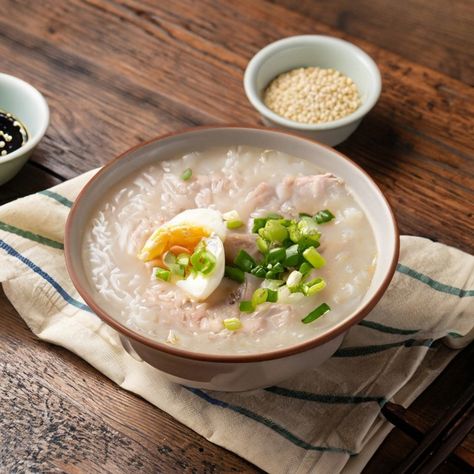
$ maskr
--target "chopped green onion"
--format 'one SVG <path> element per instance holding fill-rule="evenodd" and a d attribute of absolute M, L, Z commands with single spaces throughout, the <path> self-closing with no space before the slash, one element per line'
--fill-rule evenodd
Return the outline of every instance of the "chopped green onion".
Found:
<path fill-rule="evenodd" d="M 189 264 L 190 258 L 189 254 L 183 253 L 181 254 L 179 254 L 176 259 L 176 263 L 177 263 L 186 267 Z"/>
<path fill-rule="evenodd" d="M 277 280 L 274 279 L 270 280 L 264 280 L 261 285 L 264 289 L 265 288 L 273 290 L 276 290 L 285 283 L 283 280 Z"/>
<path fill-rule="evenodd" d="M 190 168 L 186 168 L 181 175 L 181 179 L 184 181 L 186 181 L 190 179 L 192 175 L 192 169 Z"/>
<path fill-rule="evenodd" d="M 301 238 L 301 233 L 296 223 L 292 223 L 289 227 L 288 229 L 289 235 L 290 240 L 294 243 L 298 243 Z"/>
<path fill-rule="evenodd" d="M 307 262 L 304 262 L 300 265 L 299 270 L 303 275 L 304 276 L 308 274 L 313 268 L 312 265 Z"/>
<path fill-rule="evenodd" d="M 268 270 L 272 270 L 274 272 L 280 273 L 284 271 L 285 270 L 281 262 L 279 262 L 272 264 L 268 264 L 267 267 Z"/>
<path fill-rule="evenodd" d="M 317 293 L 323 290 L 326 286 L 326 282 L 321 278 L 316 278 L 311 281 L 303 285 L 303 293 L 307 296 L 312 296 Z"/>
<path fill-rule="evenodd" d="M 226 225 L 228 229 L 236 229 L 241 227 L 242 225 L 243 227 L 243 222 L 240 220 L 230 220 L 226 222 Z"/>
<path fill-rule="evenodd" d="M 256 233 L 260 230 L 258 229 L 264 228 L 268 220 L 267 218 L 254 218 L 253 223 L 252 232 L 254 233 Z"/>
<path fill-rule="evenodd" d="M 317 319 L 332 309 L 325 303 L 322 303 L 322 304 L 312 311 L 304 318 L 302 320 L 303 323 L 306 324 L 310 323 Z"/>
<path fill-rule="evenodd" d="M 224 275 L 229 278 L 239 283 L 243 283 L 245 279 L 245 276 L 243 271 L 239 268 L 231 266 L 226 265 Z"/>
<path fill-rule="evenodd" d="M 245 250 L 241 249 L 236 256 L 234 260 L 234 263 L 242 270 L 246 272 L 250 272 L 256 265 L 255 261 Z"/>
<path fill-rule="evenodd" d="M 278 298 L 278 291 L 276 291 L 271 289 L 267 289 L 267 302 L 273 302 L 271 303 L 277 302 Z"/>
<path fill-rule="evenodd" d="M 222 216 L 225 221 L 240 220 L 240 216 L 238 212 L 236 210 L 232 210 L 222 214 Z"/>
<path fill-rule="evenodd" d="M 269 248 L 267 243 L 262 237 L 258 237 L 256 240 L 256 244 L 259 251 L 264 254 L 267 253 Z"/>
<path fill-rule="evenodd" d="M 278 219 L 277 222 L 286 227 L 288 227 L 295 221 L 293 221 L 289 219 Z"/>
<path fill-rule="evenodd" d="M 314 247 L 308 247 L 303 253 L 304 258 L 315 268 L 320 268 L 324 266 L 326 262 L 325 260 Z"/>
<path fill-rule="evenodd" d="M 294 244 L 292 245 L 286 249 L 286 253 L 284 262 L 284 266 L 288 268 L 291 267 L 296 267 L 298 264 L 300 260 L 300 256 L 298 252 L 298 244 Z"/>
<path fill-rule="evenodd" d="M 279 280 L 280 278 L 280 274 L 281 272 L 273 270 L 266 271 L 265 278 L 272 280 Z"/>
<path fill-rule="evenodd" d="M 320 246 L 320 242 L 310 237 L 301 237 L 298 243 L 298 251 L 300 254 L 304 252 L 307 248 L 312 247 L 317 248 Z"/>
<path fill-rule="evenodd" d="M 204 248 L 194 252 L 190 259 L 191 264 L 194 270 L 205 275 L 206 275 L 212 272 L 216 265 L 216 260 L 213 254 L 208 251 Z"/>
<path fill-rule="evenodd" d="M 245 312 L 253 312 L 255 309 L 251 301 L 246 300 L 242 300 L 241 302 L 240 300 L 239 307 L 240 311 Z"/>
<path fill-rule="evenodd" d="M 265 268 L 261 265 L 256 265 L 250 272 L 251 274 L 260 278 L 265 278 L 266 272 L 267 272 Z"/>
<path fill-rule="evenodd" d="M 267 289 L 263 288 L 257 288 L 254 292 L 252 296 L 251 301 L 252 305 L 255 307 L 267 301 L 268 291 Z"/>
<path fill-rule="evenodd" d="M 304 237 L 313 241 L 319 241 L 321 235 L 318 229 L 317 225 L 313 219 L 309 217 L 303 217 L 297 224 L 298 229 L 301 235 L 297 243 Z"/>
<path fill-rule="evenodd" d="M 278 247 L 279 248 L 274 248 L 269 251 L 267 255 L 266 260 L 267 262 L 272 264 L 274 263 L 283 262 L 286 256 L 286 251 L 284 248 Z"/>
<path fill-rule="evenodd" d="M 169 281 L 170 275 L 170 271 L 167 270 L 160 267 L 154 267 L 154 276 L 157 280 L 158 279 L 165 281 Z"/>
<path fill-rule="evenodd" d="M 289 275 L 286 282 L 287 285 L 290 290 L 296 288 L 300 283 L 302 279 L 302 273 L 298 271 L 294 270 Z"/>
<path fill-rule="evenodd" d="M 326 210 L 319 211 L 313 218 L 318 224 L 321 224 L 326 223 L 330 221 L 336 217 L 330 211 L 326 209 Z"/>
<path fill-rule="evenodd" d="M 299 218 L 306 217 L 312 217 L 310 214 L 306 213 L 299 213 Z"/>
<path fill-rule="evenodd" d="M 236 318 L 229 318 L 223 320 L 223 324 L 225 328 L 231 331 L 239 330 L 242 326 L 240 319 Z"/>
<path fill-rule="evenodd" d="M 266 224 L 264 228 L 264 237 L 268 240 L 272 242 L 282 242 L 288 238 L 288 232 L 287 228 L 280 223 L 274 220 L 269 220 Z"/>
<path fill-rule="evenodd" d="M 183 277 L 185 274 L 185 267 L 181 265 L 175 263 L 173 264 L 169 264 L 168 266 L 172 274 L 178 276 Z"/>

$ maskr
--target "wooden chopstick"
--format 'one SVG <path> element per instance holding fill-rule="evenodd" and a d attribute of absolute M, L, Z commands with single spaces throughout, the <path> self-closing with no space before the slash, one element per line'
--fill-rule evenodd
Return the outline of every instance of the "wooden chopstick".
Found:
<path fill-rule="evenodd" d="M 470 411 L 464 413 L 459 421 L 441 441 L 438 449 L 427 457 L 426 456 L 425 461 L 416 472 L 418 474 L 431 474 L 451 453 L 462 441 L 474 427 L 474 403 L 471 407 Z"/>
<path fill-rule="evenodd" d="M 438 465 L 451 453 L 473 427 L 473 417 L 472 413 L 474 405 L 474 383 L 472 383 L 464 392 L 458 400 L 426 434 L 417 447 L 398 467 L 393 473 L 395 474 L 416 473 L 422 473 L 433 472 L 428 470 L 423 470 L 425 466 L 432 466 L 428 463 L 438 463 Z M 392 422 L 388 417 L 387 419 Z"/>

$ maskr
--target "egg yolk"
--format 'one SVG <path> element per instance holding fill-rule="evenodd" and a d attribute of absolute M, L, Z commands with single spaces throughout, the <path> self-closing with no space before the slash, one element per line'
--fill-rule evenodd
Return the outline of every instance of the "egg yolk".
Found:
<path fill-rule="evenodd" d="M 209 231 L 202 227 L 192 227 L 185 225 L 168 227 L 162 227 L 156 230 L 149 238 L 140 252 L 138 257 L 145 262 L 161 256 L 173 246 L 180 246 L 186 248 L 192 253 L 199 242 L 204 238 L 210 235 Z"/>

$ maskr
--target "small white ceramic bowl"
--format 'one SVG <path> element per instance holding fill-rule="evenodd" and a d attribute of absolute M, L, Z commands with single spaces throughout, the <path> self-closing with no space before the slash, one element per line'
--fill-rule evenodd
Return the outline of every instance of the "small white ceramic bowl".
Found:
<path fill-rule="evenodd" d="M 265 124 L 274 127 L 287 129 L 309 137 L 332 146 L 336 145 L 347 139 L 355 130 L 365 115 L 373 108 L 381 93 L 381 76 L 378 68 L 374 61 L 362 50 L 349 42 L 333 37 L 318 35 L 303 35 L 286 38 L 270 44 L 258 52 L 251 60 L 246 69 L 244 77 L 244 88 L 248 99 L 261 115 Z M 265 105 L 262 99 L 263 92 L 270 82 L 280 74 L 301 67 L 308 67 L 333 68 L 350 77 L 357 86 L 361 97 L 361 106 L 353 113 L 335 121 L 319 124 L 305 124 L 284 118 L 271 110 Z"/>
<path fill-rule="evenodd" d="M 11 113 L 14 117 L 21 121 L 26 128 L 28 135 L 28 139 L 26 143 L 18 149 L 11 153 L 0 158 L 0 185 L 10 180 L 17 174 L 27 161 L 31 153 L 44 135 L 49 123 L 49 109 L 46 100 L 40 92 L 28 83 L 20 79 L 10 75 L 0 73 L 0 110 Z"/>
<path fill-rule="evenodd" d="M 340 346 L 345 332 L 364 317 L 381 298 L 393 275 L 398 258 L 399 242 L 397 227 L 393 214 L 381 191 L 368 175 L 357 165 L 335 150 L 310 140 L 291 134 L 269 129 L 240 127 L 201 127 L 181 133 L 168 135 L 133 148 L 101 169 L 84 188 L 77 198 L 67 220 L 65 236 L 65 254 L 67 267 L 73 283 L 82 297 L 98 316 L 119 332 L 126 350 L 157 368 L 174 381 L 195 387 L 227 391 L 243 391 L 272 385 L 304 370 L 316 367 L 332 355 Z M 91 217 L 104 197 L 104 192 L 142 168 L 158 162 L 198 150 L 219 146 L 228 148 L 237 145 L 243 145 L 278 150 L 306 160 L 344 179 L 366 214 L 372 227 L 377 247 L 377 265 L 369 290 L 355 311 L 305 342 L 268 352 L 243 355 L 223 355 L 192 352 L 150 339 L 124 325 L 117 317 L 112 308 L 98 302 L 96 298 L 97 291 L 88 279 L 84 266 L 82 252 L 84 234 Z"/>

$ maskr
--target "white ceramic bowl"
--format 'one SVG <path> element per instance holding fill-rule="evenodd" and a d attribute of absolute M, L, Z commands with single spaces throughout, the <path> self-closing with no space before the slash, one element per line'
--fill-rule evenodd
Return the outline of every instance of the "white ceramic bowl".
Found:
<path fill-rule="evenodd" d="M 399 240 L 394 216 L 384 196 L 369 176 L 359 167 L 347 158 L 333 149 L 298 136 L 275 130 L 239 127 L 203 127 L 162 137 L 132 149 L 101 169 L 78 196 L 67 220 L 65 238 L 65 254 L 68 271 L 75 286 L 83 298 L 99 317 L 119 332 L 126 349 L 166 374 L 174 381 L 196 387 L 227 391 L 243 391 L 271 385 L 288 378 L 303 370 L 315 367 L 331 356 L 341 344 L 344 333 L 367 314 L 382 296 L 393 275 L 398 258 Z M 132 173 L 155 162 L 215 146 L 230 147 L 236 145 L 244 145 L 278 150 L 309 161 L 345 180 L 367 215 L 373 229 L 378 253 L 377 265 L 369 290 L 357 309 L 327 330 L 302 343 L 270 352 L 246 355 L 221 355 L 192 352 L 152 340 L 123 325 L 108 308 L 98 303 L 94 297 L 95 291 L 87 277 L 82 260 L 81 252 L 84 232 L 91 217 L 104 196 L 104 192 Z"/>
<path fill-rule="evenodd" d="M 333 37 L 318 35 L 304 35 L 286 38 L 270 44 L 258 52 L 251 60 L 246 69 L 244 77 L 244 88 L 248 99 L 261 115 L 264 123 L 270 126 L 287 129 L 309 137 L 332 146 L 339 144 L 350 136 L 355 130 L 365 115 L 373 108 L 381 93 L 381 78 L 379 70 L 374 61 L 362 50 L 349 42 Z M 287 119 L 275 113 L 266 106 L 262 99 L 263 92 L 270 82 L 278 75 L 296 68 L 309 66 L 336 69 L 352 79 L 357 86 L 361 96 L 362 105 L 353 113 L 335 121 L 319 124 L 305 124 Z"/>
<path fill-rule="evenodd" d="M 0 109 L 6 112 L 10 112 L 13 116 L 20 120 L 26 128 L 28 133 L 28 139 L 26 143 L 18 149 L 11 153 L 0 158 L 0 185 L 13 178 L 25 164 L 34 148 L 35 148 L 44 135 L 49 123 L 49 109 L 46 101 L 41 93 L 28 83 L 20 79 L 10 75 L 0 73 Z"/>

